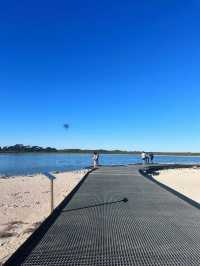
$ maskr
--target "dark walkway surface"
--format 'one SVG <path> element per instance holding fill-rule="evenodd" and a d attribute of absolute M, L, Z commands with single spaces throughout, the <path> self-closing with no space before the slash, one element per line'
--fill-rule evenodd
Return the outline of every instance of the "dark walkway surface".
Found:
<path fill-rule="evenodd" d="M 36 246 L 26 258 L 22 265 L 114 265 L 118 266 L 125 265 L 200 265 L 200 211 L 186 202 L 138 173 L 139 166 L 129 166 L 127 167 L 103 167 L 89 175 L 72 199 Z M 124 197 L 128 199 L 128 202 L 123 202 Z"/>

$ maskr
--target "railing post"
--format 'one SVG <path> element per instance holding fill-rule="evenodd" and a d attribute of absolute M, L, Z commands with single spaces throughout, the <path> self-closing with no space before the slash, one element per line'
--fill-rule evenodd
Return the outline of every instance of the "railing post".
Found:
<path fill-rule="evenodd" d="M 51 214 L 53 212 L 54 208 L 54 190 L 53 183 L 53 179 L 50 180 L 51 184 L 51 194 L 50 192 L 51 197 L 50 201 L 51 203 Z"/>
<path fill-rule="evenodd" d="M 53 175 L 47 172 L 44 173 L 44 174 L 50 181 L 50 213 L 52 213 L 54 209 L 54 182 L 53 184 L 54 179 L 55 179 L 57 178 Z"/>

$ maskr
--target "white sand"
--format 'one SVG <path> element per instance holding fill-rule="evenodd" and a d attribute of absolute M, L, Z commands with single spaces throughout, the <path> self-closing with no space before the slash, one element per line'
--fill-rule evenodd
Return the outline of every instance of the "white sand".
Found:
<path fill-rule="evenodd" d="M 5 179 L 0 177 L 0 264 L 8 258 L 31 234 L 37 227 L 50 213 L 50 182 L 48 178 L 41 174 L 39 174 L 32 176 L 24 176 L 10 177 Z M 79 182 L 88 171 L 89 170 L 78 170 L 80 171 L 67 172 L 55 174 L 56 178 L 54 181 L 54 206 L 57 206 L 72 190 Z"/>
<path fill-rule="evenodd" d="M 197 202 L 200 203 L 200 168 L 182 168 L 178 169 L 173 169 L 163 170 L 159 171 L 159 175 L 155 175 L 152 177 L 158 181 L 170 187 Z"/>

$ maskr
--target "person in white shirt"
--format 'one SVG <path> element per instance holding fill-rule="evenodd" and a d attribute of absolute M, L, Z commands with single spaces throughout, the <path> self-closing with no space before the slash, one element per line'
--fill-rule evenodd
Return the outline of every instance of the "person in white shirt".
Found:
<path fill-rule="evenodd" d="M 144 151 L 141 153 L 141 157 L 143 161 L 143 164 L 147 163 L 146 162 L 146 153 Z"/>
<path fill-rule="evenodd" d="M 98 163 L 98 159 L 99 157 L 97 153 L 95 152 L 94 151 L 93 158 L 93 167 L 96 168 Z"/>

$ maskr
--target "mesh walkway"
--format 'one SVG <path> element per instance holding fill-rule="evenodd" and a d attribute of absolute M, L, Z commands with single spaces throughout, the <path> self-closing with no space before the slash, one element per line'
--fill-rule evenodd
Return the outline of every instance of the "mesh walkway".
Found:
<path fill-rule="evenodd" d="M 103 167 L 91 173 L 87 178 L 68 204 L 64 208 L 58 217 L 38 243 L 26 257 L 20 265 L 92 265 L 113 265 L 117 266 L 130 265 L 200 265 L 200 210 L 192 206 L 153 182 L 139 173 L 139 166 L 130 166 L 126 167 Z M 18 265 L 20 258 L 20 251 L 15 258 L 15 265 Z"/>

